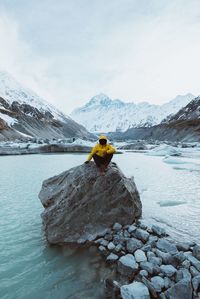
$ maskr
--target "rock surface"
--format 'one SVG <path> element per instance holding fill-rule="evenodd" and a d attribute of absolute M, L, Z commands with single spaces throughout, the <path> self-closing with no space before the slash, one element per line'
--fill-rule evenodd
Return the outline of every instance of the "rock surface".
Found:
<path fill-rule="evenodd" d="M 135 282 L 132 283 L 128 285 L 123 285 L 121 288 L 121 295 L 123 299 L 150 299 L 150 297 L 148 289 L 143 283 L 135 281 Z"/>
<path fill-rule="evenodd" d="M 138 192 L 135 184 L 133 178 L 126 178 L 115 163 L 110 163 L 105 175 L 100 175 L 99 171 L 94 163 L 90 162 L 89 164 L 84 164 L 70 169 L 58 175 L 44 181 L 39 196 L 42 203 L 45 208 L 42 217 L 48 241 L 53 244 L 74 243 L 82 243 L 93 240 L 98 236 L 104 236 L 108 229 L 112 227 L 114 223 L 127 224 L 132 224 L 135 220 L 141 216 L 142 210 L 142 206 Z"/>

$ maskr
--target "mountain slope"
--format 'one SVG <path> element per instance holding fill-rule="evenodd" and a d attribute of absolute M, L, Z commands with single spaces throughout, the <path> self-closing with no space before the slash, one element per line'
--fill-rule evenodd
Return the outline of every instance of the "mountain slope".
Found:
<path fill-rule="evenodd" d="M 50 139 L 54 138 L 75 137 L 75 136 L 82 137 L 88 137 L 92 135 L 83 127 L 57 109 L 52 105 L 45 101 L 32 91 L 22 86 L 13 78 L 8 73 L 0 72 L 0 140 L 21 138 L 27 136 Z"/>
<path fill-rule="evenodd" d="M 200 142 L 200 97 L 197 97 L 184 107 L 181 109 L 174 115 L 164 120 L 161 124 L 147 128 L 143 127 L 139 128 L 132 128 L 123 133 L 119 134 L 111 134 L 111 138 L 126 139 L 132 139 L 163 140 L 175 141 L 194 142 Z"/>
<path fill-rule="evenodd" d="M 70 115 L 74 120 L 80 123 L 86 127 L 90 132 L 112 132 L 119 131 L 123 132 L 130 128 L 146 127 L 150 127 L 154 125 L 158 124 L 165 118 L 169 115 L 175 114 L 178 110 L 189 103 L 194 97 L 192 94 L 187 94 L 184 96 L 178 96 L 171 101 L 163 105 L 155 105 L 144 102 L 136 104 L 132 102 L 128 103 L 122 101 L 118 99 L 112 100 L 104 94 L 99 94 L 91 99 L 90 101 L 83 106 L 74 110 Z"/>

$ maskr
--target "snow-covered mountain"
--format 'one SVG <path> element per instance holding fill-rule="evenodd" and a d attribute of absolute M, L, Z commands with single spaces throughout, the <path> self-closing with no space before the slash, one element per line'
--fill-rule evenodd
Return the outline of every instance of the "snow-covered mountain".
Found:
<path fill-rule="evenodd" d="M 76 136 L 83 137 L 91 136 L 84 127 L 80 125 L 57 109 L 52 105 L 41 98 L 37 94 L 21 85 L 9 74 L 5 72 L 0 72 L 0 140 L 3 140 L 24 137 L 26 136 L 51 139 L 52 138 L 60 138 Z"/>
<path fill-rule="evenodd" d="M 83 106 L 72 111 L 70 115 L 74 120 L 80 123 L 86 127 L 88 131 L 93 132 L 112 132 L 119 131 L 123 132 L 131 128 L 146 127 L 150 127 L 154 125 L 159 124 L 163 119 L 176 113 L 183 107 L 187 105 L 195 96 L 189 93 L 185 95 L 179 95 L 174 99 L 169 102 L 162 105 L 154 105 L 147 102 L 143 102 L 136 104 L 133 102 L 128 103 L 118 99 L 113 100 L 104 94 L 100 94 L 94 97 L 87 103 Z"/>

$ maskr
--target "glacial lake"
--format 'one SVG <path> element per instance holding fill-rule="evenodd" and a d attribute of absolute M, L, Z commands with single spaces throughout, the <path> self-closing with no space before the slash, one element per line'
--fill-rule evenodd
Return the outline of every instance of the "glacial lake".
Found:
<path fill-rule="evenodd" d="M 7 299 L 54 299 L 76 299 L 103 299 L 103 282 L 110 270 L 104 263 L 96 251 L 81 250 L 65 247 L 49 246 L 45 239 L 40 216 L 43 208 L 38 198 L 38 194 L 43 180 L 84 162 L 87 156 L 86 154 L 45 154 L 41 155 L 7 156 L 0 156 L 1 175 L 0 185 L 0 299 Z M 127 176 L 134 176 L 135 182 L 139 190 L 143 206 L 143 219 L 149 222 L 157 223 L 165 228 L 172 238 L 179 240 L 192 240 L 200 244 L 200 168 L 198 163 L 192 162 L 182 163 L 181 158 L 177 157 L 165 164 L 163 157 L 149 156 L 142 153 L 126 153 L 113 156 L 115 161 Z"/>

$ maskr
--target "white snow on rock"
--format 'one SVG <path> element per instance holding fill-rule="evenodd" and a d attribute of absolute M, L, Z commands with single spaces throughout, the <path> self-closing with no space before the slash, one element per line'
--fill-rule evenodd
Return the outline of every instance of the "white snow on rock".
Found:
<path fill-rule="evenodd" d="M 182 96 L 180 95 L 166 104 L 160 105 L 149 104 L 148 102 L 141 102 L 137 104 L 133 102 L 125 102 L 118 99 L 111 100 L 107 95 L 101 93 L 93 98 L 83 106 L 76 109 L 72 111 L 70 115 L 73 119 L 87 128 L 91 132 L 103 132 L 105 133 L 110 132 L 121 131 L 125 131 L 130 128 L 135 127 L 139 127 L 143 126 L 147 127 L 158 124 L 165 118 L 170 115 L 177 113 L 180 109 L 188 104 L 195 97 L 191 94 L 187 94 Z"/>
<path fill-rule="evenodd" d="M 0 112 L 0 118 L 4 120 L 8 126 L 11 126 L 15 123 L 17 123 L 17 120 L 16 119 L 11 117 L 6 114 L 4 114 Z"/>

